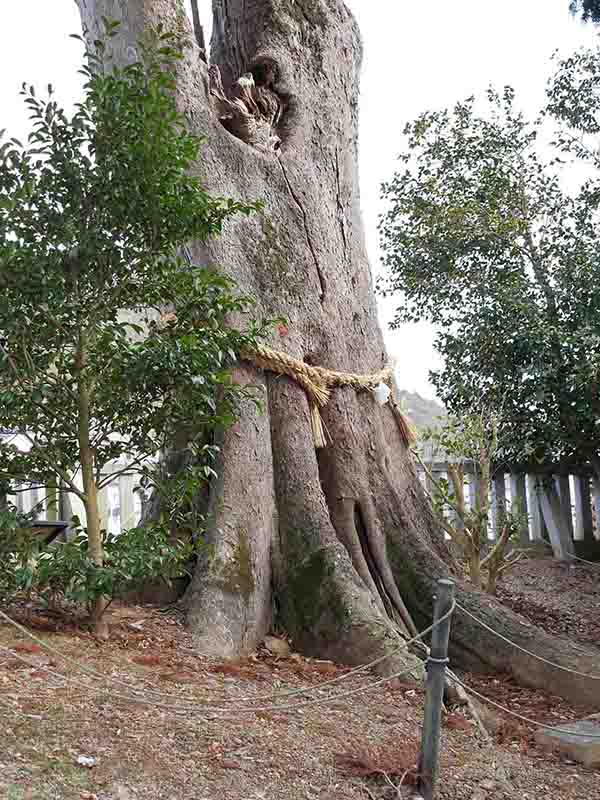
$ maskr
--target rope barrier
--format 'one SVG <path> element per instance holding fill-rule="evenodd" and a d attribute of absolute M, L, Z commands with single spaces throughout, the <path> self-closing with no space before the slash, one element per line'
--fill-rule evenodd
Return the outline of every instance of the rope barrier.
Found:
<path fill-rule="evenodd" d="M 571 558 L 589 565 L 596 567 L 600 567 L 600 562 L 594 562 L 580 557 L 574 554 L 570 554 Z"/>
<path fill-rule="evenodd" d="M 236 709 L 236 715 L 216 714 L 211 713 L 203 717 L 203 721 L 237 721 L 240 713 L 260 713 L 267 712 L 272 713 L 292 711 L 315 705 L 328 705 L 344 699 L 371 691 L 391 681 L 409 675 L 413 668 L 409 668 L 396 672 L 377 681 L 355 689 L 324 698 L 318 698 L 294 704 L 258 707 L 250 709 Z M 142 705 L 157 707 L 171 714 L 178 719 L 194 725 L 195 720 L 180 716 L 172 707 L 162 704 L 112 693 L 110 697 L 124 700 Z M 93 690 L 93 694 L 105 694 L 99 690 Z M 83 686 L 88 693 L 91 688 Z M 24 714 L 24 716 L 31 716 L 37 720 L 37 717 Z M 11 709 L 16 714 L 21 712 Z"/>
<path fill-rule="evenodd" d="M 375 682 L 360 687 L 323 698 L 315 698 L 298 703 L 278 705 L 269 705 L 253 707 L 236 707 L 236 716 L 221 715 L 210 712 L 202 717 L 207 720 L 236 720 L 239 714 L 249 714 L 265 712 L 275 712 L 292 711 L 314 705 L 326 705 L 348 697 L 372 690 L 394 679 L 410 673 L 414 667 L 410 667 L 385 677 Z M 83 690 L 88 694 L 99 696 L 109 694 L 110 698 L 157 708 L 171 713 L 180 719 L 180 712 L 194 712 L 201 708 L 206 708 L 205 704 L 192 704 L 187 706 L 158 702 L 131 695 L 120 694 L 105 688 L 90 686 L 83 684 L 67 675 L 64 675 L 44 666 L 44 672 L 63 681 L 63 687 L 65 681 Z M 23 657 L 10 651 L 12 656 L 30 668 L 37 667 Z M 228 706 L 211 706 L 209 708 L 226 709 Z M 239 702 L 237 697 L 234 702 Z M 311 687 L 312 691 L 317 687 Z"/>
<path fill-rule="evenodd" d="M 466 691 L 474 695 L 483 701 L 528 724 L 539 728 L 548 730 L 557 733 L 562 733 L 583 738 L 596 739 L 600 740 L 600 734 L 591 734 L 581 733 L 567 729 L 563 729 L 533 720 L 518 713 L 487 697 L 476 690 L 468 686 L 455 675 L 454 679 Z"/>
<path fill-rule="evenodd" d="M 65 662 L 73 665 L 80 671 L 99 678 L 108 683 L 123 685 L 130 691 L 138 691 L 130 685 L 111 676 L 105 676 L 69 657 L 32 634 L 25 628 L 0 611 L 0 616 L 10 624 L 44 649 L 62 658 Z M 237 713 L 255 713 L 261 711 L 273 711 L 290 710 L 331 700 L 341 699 L 378 686 L 394 678 L 411 672 L 412 667 L 381 680 L 367 687 L 360 687 L 348 693 L 337 694 L 329 698 L 320 698 L 298 704 L 280 706 L 274 705 L 260 707 L 236 708 Z M 131 695 L 125 695 L 113 692 L 112 696 L 116 698 L 173 711 L 193 711 L 199 708 L 226 709 L 228 706 L 209 701 L 202 703 L 196 702 L 189 705 L 167 704 Z M 366 669 L 388 658 L 426 636 L 454 611 L 454 604 L 445 615 L 411 639 L 406 641 L 392 652 L 365 665 L 355 668 L 354 672 Z M 308 694 L 330 684 L 348 677 L 350 673 L 346 674 L 330 681 L 323 682 L 315 686 L 292 690 L 288 693 L 280 693 L 279 696 L 300 694 Z M 50 669 L 44 668 L 45 672 L 72 683 L 96 694 L 104 694 L 106 690 L 98 689 L 81 684 L 69 676 L 65 676 Z M 255 701 L 262 698 L 253 696 L 237 698 L 232 702 L 238 703 L 242 701 Z M 11 652 L 13 656 L 31 668 L 36 666 L 21 656 Z M 279 695 L 275 693 L 265 697 L 274 697 Z M 225 718 L 218 716 L 214 718 Z"/>
<path fill-rule="evenodd" d="M 149 688 L 139 690 L 127 682 L 112 676 L 108 676 L 70 657 L 51 645 L 43 641 L 0 610 L 0 617 L 44 649 L 62 659 L 65 663 L 73 665 L 80 671 L 100 680 L 108 681 L 132 691 L 144 691 L 149 694 L 159 697 L 178 699 L 182 699 L 180 695 Z M 260 695 L 249 695 L 236 698 L 236 702 L 259 701 L 279 697 L 288 697 L 317 691 L 326 686 L 332 685 L 348 679 L 354 675 L 372 668 L 392 657 L 417 640 L 413 639 L 394 648 L 391 652 L 381 656 L 365 664 L 359 665 L 336 677 L 311 686 Z M 420 637 L 427 635 L 433 628 L 421 632 Z M 204 705 L 212 706 L 213 702 L 207 701 Z M 19 658 L 15 653 L 15 658 Z"/>
<path fill-rule="evenodd" d="M 239 713 L 247 713 L 295 711 L 312 706 L 327 705 L 374 690 L 393 680 L 409 674 L 414 668 L 410 667 L 399 671 L 366 685 L 330 696 L 308 700 L 298 703 L 254 707 L 250 708 L 236 708 L 236 717 L 219 714 L 211 714 L 204 717 L 206 721 L 219 720 L 237 720 Z M 553 726 L 531 719 L 510 709 L 469 686 L 453 673 L 452 677 L 463 689 L 481 700 L 528 725 L 558 733 L 590 739 L 600 739 L 600 735 L 583 733 Z M 139 704 L 163 709 L 181 719 L 177 711 L 194 711 L 199 706 L 176 706 L 132 696 L 123 695 L 112 692 L 111 697 Z M 461 604 L 454 602 L 446 614 L 412 639 L 404 643 L 404 648 L 424 637 L 453 613 L 455 606 L 466 611 Z M 95 694 L 103 694 L 108 691 L 83 685 L 68 676 L 63 675 L 45 667 L 43 671 L 62 680 L 70 681 L 86 691 Z M 38 666 L 5 647 L 0 648 L 30 667 Z M 32 639 L 48 649 L 46 643 L 31 635 Z M 104 680 L 113 681 L 114 679 L 107 676 L 101 676 Z M 84 666 L 72 659 L 68 659 L 80 667 Z M 314 691 L 320 687 L 308 687 L 308 691 Z M 22 714 L 14 709 L 10 708 L 11 713 Z M 7 617 L 1 610 L 0 615 Z M 321 685 L 332 683 L 327 681 Z M 25 633 L 30 634 L 27 630 L 23 629 Z"/>
<path fill-rule="evenodd" d="M 33 664 L 17 653 L 13 652 L 11 649 L 4 646 L 0 646 L 0 651 L 17 660 L 25 664 L 32 669 L 40 668 L 52 678 L 56 676 L 59 680 L 59 684 L 60 688 L 64 688 L 66 684 L 66 678 L 59 673 L 57 673 L 50 669 L 50 670 L 45 667 L 42 668 L 35 664 Z"/>
<path fill-rule="evenodd" d="M 457 601 L 457 607 L 464 613 L 475 621 L 482 627 L 520 651 L 550 666 L 578 676 L 594 680 L 600 680 L 600 675 L 578 671 L 552 661 L 545 658 L 519 645 L 494 629 L 468 610 Z"/>
<path fill-rule="evenodd" d="M 51 645 L 36 637 L 23 626 L 0 611 L 0 616 L 11 625 L 39 645 L 68 664 L 75 666 L 78 670 L 95 678 L 105 681 L 110 681 L 129 690 L 136 691 L 144 691 L 148 694 L 160 697 L 178 699 L 186 699 L 177 694 L 148 688 L 137 689 L 129 683 L 113 676 L 109 677 L 102 673 L 77 661 Z M 401 650 L 401 645 L 392 652 L 367 663 L 353 668 L 347 672 L 326 681 L 321 682 L 311 687 L 259 695 L 250 695 L 236 698 L 236 702 L 265 700 L 275 697 L 286 697 L 318 690 L 322 687 L 337 683 L 348 678 L 353 675 L 371 668 L 391 657 Z M 206 703 L 207 706 L 213 703 Z"/>

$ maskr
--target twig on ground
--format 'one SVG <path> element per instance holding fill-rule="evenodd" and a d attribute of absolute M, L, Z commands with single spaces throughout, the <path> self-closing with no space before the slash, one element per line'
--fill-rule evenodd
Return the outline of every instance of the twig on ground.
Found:
<path fill-rule="evenodd" d="M 484 740 L 489 741 L 491 737 L 489 732 L 485 726 L 477 709 L 472 699 L 467 691 L 456 681 L 456 677 L 451 670 L 447 670 L 448 679 L 452 682 L 452 688 L 455 691 L 462 704 L 466 705 Z"/>

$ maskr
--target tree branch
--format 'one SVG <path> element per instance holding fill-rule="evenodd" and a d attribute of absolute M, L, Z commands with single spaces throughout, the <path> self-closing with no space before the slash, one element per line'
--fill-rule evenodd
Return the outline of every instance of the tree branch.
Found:
<path fill-rule="evenodd" d="M 487 555 L 481 562 L 481 568 L 485 568 L 499 553 L 501 553 L 508 542 L 511 533 L 511 529 L 510 525 L 505 524 L 501 534 L 494 546 Z"/>
<path fill-rule="evenodd" d="M 197 42 L 202 60 L 207 64 L 207 57 L 204 32 L 200 17 L 198 6 L 198 0 L 191 0 L 191 4 L 193 23 L 194 34 Z"/>
<path fill-rule="evenodd" d="M 47 463 L 50 468 L 66 485 L 70 487 L 71 491 L 83 500 L 84 495 L 74 483 L 72 482 L 67 473 L 58 468 L 48 456 L 43 449 L 27 431 L 20 432 L 29 442 L 41 459 Z M 6 357 L 11 368 L 19 385 L 23 388 L 23 384 L 18 370 L 11 356 L 5 349 L 0 340 L 0 349 Z"/>
<path fill-rule="evenodd" d="M 432 473 L 429 469 L 416 450 L 412 450 L 413 454 L 420 465 L 423 469 L 426 475 L 435 486 L 439 493 L 441 494 L 444 501 L 447 505 L 459 515 L 460 515 L 460 510 L 454 502 L 449 494 L 443 491 L 438 481 L 434 477 Z M 426 493 L 431 497 L 430 492 Z"/>
<path fill-rule="evenodd" d="M 137 465 L 141 466 L 143 462 L 148 460 L 147 454 L 144 454 L 135 459 L 130 462 L 122 469 L 109 473 L 105 478 L 98 480 L 97 485 L 99 490 L 110 484 L 117 478 L 129 474 L 139 474 L 140 470 L 133 469 Z"/>
<path fill-rule="evenodd" d="M 464 523 L 465 513 L 464 484 L 464 468 L 462 464 L 453 464 L 449 463 L 447 468 L 448 474 L 451 480 L 453 488 L 453 495 L 458 512 L 460 517 Z"/>
<path fill-rule="evenodd" d="M 53 489 L 57 488 L 55 484 L 48 484 L 32 483 L 27 485 L 22 488 L 13 488 L 6 494 L 10 495 L 8 496 L 16 494 L 23 493 L 37 489 Z M 9 475 L 5 473 L 1 476 L 6 479 L 17 480 L 22 482 L 20 476 Z M 70 491 L 69 489 L 64 491 Z"/>
<path fill-rule="evenodd" d="M 500 566 L 497 572 L 498 576 L 509 570 L 513 567 L 520 561 L 524 559 L 527 555 L 525 551 L 521 550 L 516 554 L 513 559 L 512 554 L 506 559 L 504 564 Z"/>
<path fill-rule="evenodd" d="M 27 362 L 30 371 L 39 373 L 44 379 L 49 381 L 64 388 L 74 397 L 72 390 L 62 381 L 50 372 L 45 372 L 36 367 L 29 354 L 23 347 L 23 356 Z M 0 339 L 0 350 L 4 355 L 15 377 L 16 381 L 23 390 L 29 393 L 31 387 L 27 385 L 27 379 L 23 377 L 13 357 L 6 349 Z M 63 418 L 63 415 L 58 414 L 54 415 L 49 408 L 38 402 L 31 401 L 34 406 L 39 409 L 41 413 L 52 420 L 57 421 Z"/>

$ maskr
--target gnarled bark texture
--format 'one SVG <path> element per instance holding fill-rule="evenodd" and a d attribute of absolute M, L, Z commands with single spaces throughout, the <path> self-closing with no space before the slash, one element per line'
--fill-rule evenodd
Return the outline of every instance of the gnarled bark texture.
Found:
<path fill-rule="evenodd" d="M 306 394 L 293 380 L 259 372 L 246 363 L 238 368 L 236 378 L 264 387 L 263 410 L 248 405 L 237 424 L 222 436 L 219 478 L 211 488 L 209 537 L 215 553 L 199 567 L 188 592 L 189 621 L 201 651 L 233 656 L 252 649 L 265 635 L 275 614 L 301 652 L 359 664 L 389 651 L 397 642 L 398 627 L 405 633 L 430 623 L 435 580 L 455 571 L 441 534 L 437 529 L 389 407 L 378 408 L 370 394 L 338 387 L 322 415 L 331 444 L 315 451 Z M 259 314 L 288 319 L 270 345 L 314 365 L 367 374 L 382 369 L 387 359 L 377 316 L 361 221 L 357 167 L 358 93 L 361 46 L 357 25 L 342 0 L 213 0 L 214 18 L 210 68 L 193 43 L 179 75 L 179 100 L 192 130 L 208 137 L 197 172 L 216 194 L 264 202 L 264 214 L 229 222 L 219 239 L 194 248 L 195 259 L 217 265 L 236 280 L 241 290 L 257 298 Z M 453 627 L 453 655 L 462 666 L 508 670 L 525 683 L 543 685 L 558 694 L 600 703 L 597 682 L 564 674 L 509 648 L 457 611 Z M 77 0 L 84 23 L 94 36 L 103 15 L 123 22 L 115 47 L 116 59 L 131 59 L 143 27 L 158 20 L 194 39 L 178 0 Z M 600 657 L 545 635 L 480 593 L 460 589 L 459 601 L 517 642 L 568 666 L 600 672 Z M 417 676 L 421 662 L 407 653 L 400 658 Z"/>

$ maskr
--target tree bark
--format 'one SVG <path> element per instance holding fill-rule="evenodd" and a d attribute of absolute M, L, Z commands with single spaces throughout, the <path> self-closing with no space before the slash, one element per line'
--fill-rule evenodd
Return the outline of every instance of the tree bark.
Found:
<path fill-rule="evenodd" d="M 256 314 L 288 321 L 274 333 L 270 345 L 310 364 L 347 372 L 374 373 L 387 364 L 367 259 L 360 210 L 357 161 L 358 97 L 361 45 L 357 25 L 342 0 L 215 0 L 210 68 L 201 59 L 188 22 L 176 0 L 77 0 L 84 24 L 95 37 L 103 14 L 124 23 L 114 43 L 116 60 L 132 59 L 137 38 L 148 23 L 159 20 L 168 28 L 177 28 L 192 42 L 179 74 L 178 98 L 192 130 L 208 138 L 196 170 L 209 188 L 219 195 L 264 202 L 264 213 L 227 222 L 220 239 L 192 246 L 196 261 L 215 265 L 235 279 L 241 291 L 257 299 Z M 455 573 L 454 565 L 429 508 L 389 406 L 377 407 L 370 393 L 337 387 L 322 414 L 330 444 L 317 452 L 313 443 L 308 402 L 303 389 L 291 379 L 261 372 L 245 362 L 236 370 L 235 379 L 262 387 L 263 409 L 246 406 L 237 424 L 223 433 L 218 478 L 211 488 L 209 507 L 211 556 L 200 563 L 187 595 L 188 619 L 200 650 L 231 657 L 255 648 L 274 621 L 289 634 L 301 652 L 348 663 L 362 663 L 392 650 L 399 629 L 404 633 L 430 624 L 435 580 Z M 512 671 L 518 678 L 569 696 L 573 682 L 550 668 L 532 670 L 530 659 L 499 645 L 499 641 L 457 612 L 452 651 L 463 665 Z M 584 655 L 529 626 L 489 597 L 462 589 L 457 598 L 512 638 L 562 662 L 600 671 L 600 656 Z M 411 653 L 388 660 L 387 669 L 402 663 L 420 676 L 421 662 Z M 594 682 L 582 680 L 577 697 L 592 700 Z"/>

